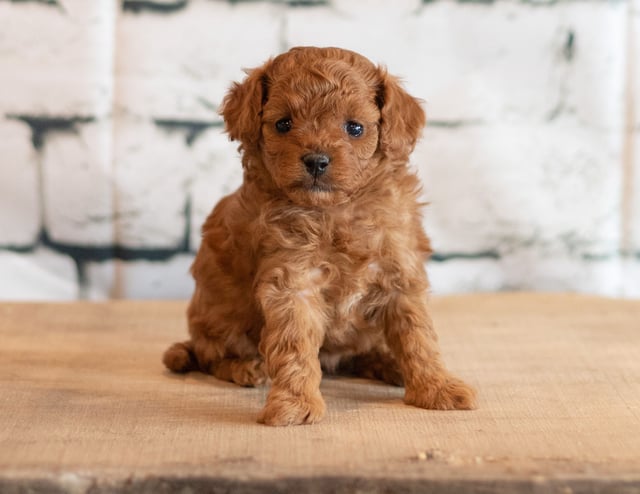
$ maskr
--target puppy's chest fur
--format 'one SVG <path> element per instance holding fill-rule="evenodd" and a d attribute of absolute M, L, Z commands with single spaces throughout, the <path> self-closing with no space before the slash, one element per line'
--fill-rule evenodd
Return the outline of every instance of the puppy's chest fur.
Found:
<path fill-rule="evenodd" d="M 398 270 L 399 245 L 404 243 L 404 249 L 410 249 L 412 243 L 409 233 L 391 224 L 390 216 L 369 211 L 365 213 L 350 208 L 337 212 L 311 214 L 294 210 L 285 211 L 268 219 L 269 228 L 262 237 L 260 258 L 275 269 L 284 269 L 290 281 L 286 289 L 289 296 L 295 297 L 298 302 L 320 307 L 325 318 L 325 338 L 323 348 L 329 352 L 350 351 L 363 351 L 381 341 L 381 319 L 383 310 L 400 274 Z"/>

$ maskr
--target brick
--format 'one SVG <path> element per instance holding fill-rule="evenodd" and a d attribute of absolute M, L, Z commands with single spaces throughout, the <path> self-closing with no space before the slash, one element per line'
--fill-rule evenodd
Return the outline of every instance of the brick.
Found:
<path fill-rule="evenodd" d="M 506 256 L 501 261 L 501 268 L 505 276 L 502 290 L 529 290 L 555 292 L 577 292 L 616 297 L 622 295 L 622 277 L 620 259 L 615 255 L 604 257 L 600 259 L 587 259 L 577 256 L 558 254 L 549 255 L 534 248 L 522 248 Z"/>
<path fill-rule="evenodd" d="M 640 298 L 640 256 L 636 256 L 635 258 L 627 258 L 623 260 L 621 268 L 623 273 L 623 283 L 621 295 L 627 298 Z"/>
<path fill-rule="evenodd" d="M 215 205 L 222 197 L 235 191 L 242 181 L 242 169 L 240 156 L 237 150 L 237 143 L 229 141 L 226 135 L 222 133 L 221 129 L 210 129 L 194 145 L 194 154 L 195 172 L 191 188 L 192 207 L 190 247 L 194 251 L 198 249 L 201 239 L 201 228 L 206 218 L 210 213 Z"/>
<path fill-rule="evenodd" d="M 622 96 L 625 65 L 625 39 L 626 4 L 622 2 L 562 2 L 544 7 L 518 2 L 499 2 L 488 5 L 459 2 L 432 2 L 417 9 L 395 13 L 381 2 L 377 6 L 365 9 L 350 8 L 348 15 L 335 8 L 293 9 L 287 12 L 286 37 L 288 45 L 334 45 L 356 50 L 375 62 L 386 64 L 390 72 L 405 78 L 407 88 L 416 96 L 426 100 L 428 117 L 432 120 L 452 124 L 459 122 L 542 122 L 564 119 L 604 128 L 619 127 L 623 101 Z"/>
<path fill-rule="evenodd" d="M 56 300 L 60 301 L 73 300 L 78 297 L 79 290 L 76 267 L 72 259 L 43 248 L 39 248 L 30 253 L 18 253 L 0 250 L 0 300 L 24 301 L 29 300 Z"/>
<path fill-rule="evenodd" d="M 281 6 L 268 2 L 253 2 L 237 4 L 229 2 L 197 1 L 169 14 L 124 12 L 120 14 L 117 27 L 117 41 L 118 49 L 116 63 L 117 106 L 137 115 L 151 115 L 158 117 L 211 119 L 231 81 L 243 79 L 244 75 L 240 68 L 257 66 L 280 49 Z"/>
<path fill-rule="evenodd" d="M 436 296 L 459 293 L 486 292 L 498 291 L 504 287 L 504 273 L 498 260 L 492 259 L 456 259 L 443 262 L 428 262 L 427 267 L 427 272 L 431 285 L 431 293 Z"/>
<path fill-rule="evenodd" d="M 39 193 L 39 163 L 37 155 L 31 145 L 31 134 L 29 128 L 24 123 L 0 118 L 0 247 L 26 247 L 35 243 L 41 226 L 41 203 Z"/>
<path fill-rule="evenodd" d="M 96 246 L 107 246 L 113 242 L 113 202 L 111 150 L 111 128 L 110 121 L 93 122 L 76 124 L 59 131 L 52 132 L 47 136 L 42 149 L 43 199 L 44 205 L 44 224 L 52 241 L 60 243 Z"/>
<path fill-rule="evenodd" d="M 185 210 L 194 164 L 193 156 L 185 141 L 185 134 L 179 130 L 163 127 L 147 119 L 121 117 L 116 120 L 114 142 L 115 182 L 114 201 L 115 215 L 114 228 L 114 239 L 117 244 L 129 248 L 182 248 L 187 227 L 187 214 Z"/>
<path fill-rule="evenodd" d="M 502 254 L 533 245 L 539 252 L 585 256 L 605 256 L 617 253 L 620 240 L 621 148 L 619 133 L 582 128 L 556 123 L 542 126 L 489 125 L 456 129 L 427 128 L 425 136 L 413 158 L 423 178 L 425 199 L 431 203 L 426 210 L 426 224 L 437 252 L 473 253 L 495 250 Z"/>
<path fill-rule="evenodd" d="M 88 296 L 93 299 L 101 299 L 107 296 L 117 298 L 156 299 L 183 299 L 189 296 L 193 292 L 194 284 L 188 270 L 193 260 L 193 255 L 181 254 L 161 263 L 146 261 L 137 261 L 123 262 L 118 260 L 102 263 L 88 263 L 87 268 L 87 280 L 92 288 Z"/>
<path fill-rule="evenodd" d="M 535 249 L 524 248 L 510 253 L 499 259 L 455 259 L 444 262 L 429 262 L 427 269 L 432 285 L 431 290 L 434 295 L 445 295 L 465 292 L 514 290 L 591 293 L 599 295 L 617 297 L 625 294 L 624 284 L 630 285 L 630 279 L 623 278 L 620 261 L 617 257 L 597 260 L 589 260 L 562 255 L 556 256 L 546 256 Z M 627 288 L 627 295 L 637 292 L 637 285 L 634 292 Z"/>
<path fill-rule="evenodd" d="M 41 114 L 104 114 L 111 110 L 113 42 L 115 4 L 114 0 L 95 0 L 88 2 L 74 0 L 51 5 L 35 2 L 0 2 L 0 18 L 2 22 L 2 33 L 0 37 L 0 71 L 3 89 L 0 93 L 0 108 L 6 113 L 23 113 L 35 111 Z"/>

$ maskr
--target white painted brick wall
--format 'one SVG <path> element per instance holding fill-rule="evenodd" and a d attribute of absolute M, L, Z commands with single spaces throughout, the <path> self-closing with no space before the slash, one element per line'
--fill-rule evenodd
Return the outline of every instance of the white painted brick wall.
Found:
<path fill-rule="evenodd" d="M 549 256 L 542 254 L 534 248 L 523 247 L 511 255 L 496 259 L 485 258 L 479 259 L 455 259 L 445 262 L 433 262 L 429 264 L 428 270 L 432 286 L 432 293 L 438 295 L 461 292 L 461 287 L 466 291 L 532 290 L 558 292 L 570 292 L 579 291 L 589 293 L 614 294 L 639 297 L 638 284 L 634 276 L 640 273 L 637 262 L 628 261 L 627 267 L 617 258 L 592 261 L 564 255 Z"/>
<path fill-rule="evenodd" d="M 425 195 L 431 204 L 425 213 L 436 251 L 468 253 L 494 249 L 505 255 L 524 247 L 533 245 L 549 255 L 566 254 L 614 255 L 620 243 L 620 212 L 621 166 L 611 166 L 622 162 L 619 134 L 587 128 L 568 128 L 560 122 L 547 125 L 489 125 L 464 127 L 453 132 L 447 129 L 429 128 L 414 160 L 420 164 L 425 186 Z"/>
<path fill-rule="evenodd" d="M 80 294 L 76 267 L 72 259 L 43 248 L 38 248 L 31 252 L 21 253 L 0 250 L 0 300 L 48 300 L 65 301 L 77 299 Z"/>
<path fill-rule="evenodd" d="M 44 143 L 42 151 L 43 200 L 44 204 L 44 224 L 51 239 L 57 243 L 105 246 L 113 242 L 113 191 L 110 130 L 110 122 L 105 120 L 97 122 L 77 123 L 71 131 L 51 132 Z"/>
<path fill-rule="evenodd" d="M 156 298 L 171 299 L 182 299 L 193 291 L 194 285 L 192 278 L 188 274 L 193 259 L 191 255 L 181 254 L 173 257 L 164 262 L 138 261 L 112 261 L 96 263 L 88 263 L 86 272 L 88 289 L 84 297 L 93 300 L 103 299 L 107 296 L 122 298 L 148 298 L 152 296 Z"/>
<path fill-rule="evenodd" d="M 156 117 L 212 119 L 224 93 L 232 81 L 243 78 L 242 68 L 256 66 L 280 50 L 281 6 L 270 2 L 253 2 L 247 5 L 222 1 L 194 0 L 184 9 L 171 14 L 121 12 L 118 16 L 116 69 L 117 106 L 135 114 Z"/>
<path fill-rule="evenodd" d="M 426 100 L 428 119 L 437 120 L 494 123 L 545 122 L 553 115 L 600 127 L 619 127 L 623 104 L 622 81 L 626 65 L 625 50 L 625 26 L 627 10 L 625 2 L 561 2 L 550 7 L 510 1 L 496 2 L 491 4 L 439 1 L 423 4 L 418 1 L 402 1 L 406 8 L 391 13 L 387 2 L 374 2 L 365 9 L 357 2 L 340 0 L 327 7 L 317 7 L 312 10 L 294 9 L 288 12 L 287 37 L 290 44 L 334 44 L 359 51 L 374 61 L 386 64 L 391 72 L 403 76 L 410 91 Z M 574 32 L 575 45 L 571 63 L 566 61 L 565 48 L 569 32 Z"/>
<path fill-rule="evenodd" d="M 35 243 L 41 227 L 40 180 L 39 176 L 37 156 L 31 144 L 31 133 L 29 129 L 24 123 L 0 118 L 0 244 L 15 247 L 26 247 Z"/>
<path fill-rule="evenodd" d="M 240 185 L 242 178 L 242 168 L 236 142 L 230 142 L 220 128 L 212 128 L 204 133 L 194 144 L 192 157 L 195 167 L 190 186 L 190 193 L 192 201 L 192 210 L 190 230 L 190 247 L 195 250 L 199 247 L 201 239 L 201 228 L 206 218 L 210 213 L 219 198 L 232 192 Z"/>
<path fill-rule="evenodd" d="M 458 2 L 447 0 L 334 0 L 314 2 L 199 0 L 181 2 L 154 0 L 136 12 L 130 0 L 76 0 L 0 2 L 0 298 L 187 297 L 193 288 L 187 269 L 200 240 L 200 226 L 216 201 L 239 185 L 242 171 L 235 144 L 226 140 L 216 111 L 230 83 L 243 77 L 242 67 L 253 67 L 288 47 L 301 44 L 334 45 L 357 50 L 405 79 L 408 90 L 425 101 L 429 124 L 412 160 L 425 182 L 424 196 L 431 202 L 424 219 L 437 252 L 429 267 L 434 293 L 513 289 L 582 291 L 612 295 L 640 296 L 640 51 L 640 0 L 538 2 L 514 0 Z"/>
<path fill-rule="evenodd" d="M 48 5 L 44 2 L 28 1 L 24 2 L 0 1 L 0 72 L 2 85 L 10 90 L 0 91 L 0 110 L 4 113 L 66 114 L 103 115 L 110 111 L 112 102 L 112 86 L 115 15 L 119 1 L 114 0 L 59 0 L 58 5 Z"/>
<path fill-rule="evenodd" d="M 114 160 L 116 164 L 116 185 L 115 202 L 116 222 L 115 235 L 119 244 L 128 247 L 140 247 L 155 246 L 159 248 L 167 248 L 176 247 L 182 241 L 187 223 L 184 211 L 187 195 L 187 190 L 194 165 L 192 158 L 185 151 L 185 137 L 178 132 L 167 131 L 160 128 L 151 120 L 138 118 L 122 118 L 116 120 Z"/>

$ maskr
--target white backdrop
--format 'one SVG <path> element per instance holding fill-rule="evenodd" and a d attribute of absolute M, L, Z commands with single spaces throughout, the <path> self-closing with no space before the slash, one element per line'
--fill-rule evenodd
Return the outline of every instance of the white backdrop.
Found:
<path fill-rule="evenodd" d="M 226 141 L 216 110 L 230 82 L 242 78 L 241 68 L 259 65 L 269 57 L 296 45 L 340 46 L 358 51 L 403 78 L 410 93 L 425 100 L 429 124 L 412 160 L 425 182 L 425 223 L 437 253 L 428 266 L 435 294 L 482 290 L 522 289 L 587 292 L 617 296 L 640 296 L 640 0 L 464 0 L 297 0 L 281 1 L 168 0 L 30 0 L 18 2 L 0 1 L 0 299 L 58 299 L 124 297 L 187 298 L 193 286 L 187 270 L 199 243 L 199 227 L 215 202 L 238 185 L 242 174 L 235 144 Z"/>

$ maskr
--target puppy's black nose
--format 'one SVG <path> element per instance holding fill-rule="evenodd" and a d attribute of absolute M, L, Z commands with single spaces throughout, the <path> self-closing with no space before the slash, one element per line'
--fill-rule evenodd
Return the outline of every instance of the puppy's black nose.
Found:
<path fill-rule="evenodd" d="M 326 170 L 330 163 L 330 159 L 328 155 L 321 153 L 310 153 L 302 156 L 302 160 L 309 174 L 315 177 L 322 175 Z"/>

